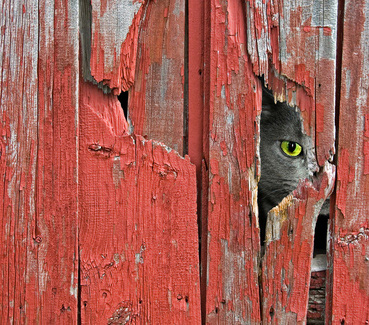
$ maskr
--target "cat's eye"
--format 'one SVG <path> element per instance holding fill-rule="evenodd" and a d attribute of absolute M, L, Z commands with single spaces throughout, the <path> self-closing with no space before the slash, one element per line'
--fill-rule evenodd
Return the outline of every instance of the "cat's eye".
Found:
<path fill-rule="evenodd" d="M 302 147 L 298 143 L 291 141 L 282 141 L 281 144 L 281 148 L 284 153 L 289 156 L 295 157 L 300 155 L 302 152 Z"/>

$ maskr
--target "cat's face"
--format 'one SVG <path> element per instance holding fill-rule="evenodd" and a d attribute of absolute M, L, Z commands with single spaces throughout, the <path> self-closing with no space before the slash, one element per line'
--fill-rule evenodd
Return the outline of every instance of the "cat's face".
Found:
<path fill-rule="evenodd" d="M 262 112 L 260 126 L 260 147 L 261 169 L 261 178 L 259 183 L 258 198 L 260 219 L 265 221 L 268 211 L 279 204 L 283 198 L 292 192 L 298 185 L 299 181 L 311 177 L 316 168 L 316 164 L 314 154 L 311 138 L 304 134 L 300 113 L 298 110 L 289 106 L 285 103 L 274 103 L 274 97 L 264 88 L 263 93 Z"/>

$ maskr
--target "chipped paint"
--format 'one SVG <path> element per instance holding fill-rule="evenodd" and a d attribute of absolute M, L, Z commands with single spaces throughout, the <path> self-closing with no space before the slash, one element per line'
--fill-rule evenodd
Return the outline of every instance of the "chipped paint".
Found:
<path fill-rule="evenodd" d="M 81 82 L 80 111 L 80 120 L 83 125 L 80 135 L 80 177 L 79 200 L 83 208 L 80 215 L 80 229 L 79 236 L 81 265 L 85 271 L 81 279 L 81 300 L 87 303 L 82 305 L 82 323 L 104 323 L 108 318 L 113 325 L 113 319 L 126 320 L 126 314 L 119 306 L 123 298 L 132 303 L 132 308 L 140 307 L 140 318 L 146 323 L 162 323 L 169 319 L 174 323 L 199 323 L 200 315 L 200 304 L 199 271 L 196 204 L 196 185 L 195 166 L 190 162 L 189 157 L 183 157 L 167 145 L 136 135 L 128 135 L 125 131 L 124 116 L 114 109 L 116 104 L 113 95 L 105 95 L 95 86 Z M 178 308 L 176 299 L 168 300 L 167 290 L 171 287 L 189 298 L 187 308 Z M 100 296 L 101 290 L 105 291 L 108 286 L 110 292 L 104 297 Z M 91 102 L 89 98 L 99 98 Z"/>
<path fill-rule="evenodd" d="M 203 278 L 206 283 L 203 311 L 205 323 L 256 323 L 260 321 L 259 307 L 258 262 L 257 258 L 259 239 L 255 212 L 250 210 L 256 194 L 255 163 L 256 140 L 254 134 L 257 113 L 261 108 L 261 89 L 259 83 L 253 74 L 253 68 L 246 54 L 246 30 L 242 1 L 211 1 L 205 12 L 209 20 L 208 30 L 210 42 L 207 46 L 209 55 L 205 60 L 210 63 L 204 84 L 208 87 L 209 101 L 204 117 L 206 127 L 203 131 L 204 139 L 204 154 L 209 164 L 209 170 L 203 174 L 202 184 L 209 184 L 208 190 L 203 191 L 202 203 L 206 208 L 207 223 L 203 229 L 202 238 L 207 238 L 207 254 L 205 258 L 207 268 Z"/>

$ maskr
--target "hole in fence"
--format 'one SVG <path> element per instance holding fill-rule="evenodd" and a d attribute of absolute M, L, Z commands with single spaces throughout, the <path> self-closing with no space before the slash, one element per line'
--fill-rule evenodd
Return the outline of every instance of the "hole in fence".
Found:
<path fill-rule="evenodd" d="M 327 214 L 320 214 L 318 217 L 315 229 L 314 242 L 314 253 L 313 255 L 314 257 L 320 254 L 326 254 L 327 232 L 329 215 Z"/>
<path fill-rule="evenodd" d="M 266 223 L 268 212 L 275 207 L 286 197 L 296 189 L 300 180 L 311 178 L 315 169 L 316 165 L 311 138 L 304 133 L 303 126 L 303 121 L 300 112 L 298 108 L 289 106 L 286 102 L 275 102 L 272 91 L 263 86 L 262 97 L 262 108 L 260 124 L 260 146 L 261 176 L 258 188 L 258 198 L 260 233 L 261 240 L 263 245 L 266 233 Z"/>
<path fill-rule="evenodd" d="M 128 91 L 124 91 L 126 92 L 122 92 L 118 95 L 118 99 L 121 104 L 126 120 L 128 120 Z"/>
<path fill-rule="evenodd" d="M 269 313 L 272 318 L 273 318 L 274 314 L 274 309 L 275 308 L 271 307 Z"/>

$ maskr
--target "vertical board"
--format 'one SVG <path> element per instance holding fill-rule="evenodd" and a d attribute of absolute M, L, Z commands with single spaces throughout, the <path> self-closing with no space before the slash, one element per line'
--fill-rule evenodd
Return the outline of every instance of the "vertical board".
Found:
<path fill-rule="evenodd" d="M 196 182 L 195 167 L 190 162 L 188 157 L 182 158 L 175 152 L 162 144 L 146 140 L 140 136 L 132 136 L 125 134 L 124 123 L 119 123 L 124 117 L 116 96 L 103 94 L 97 87 L 81 83 L 80 110 L 80 189 L 79 193 L 80 213 L 81 314 L 83 324 L 117 324 L 135 322 L 141 324 L 151 323 L 156 324 L 198 324 L 200 320 L 200 297 L 197 220 L 196 211 Z"/>
<path fill-rule="evenodd" d="M 261 108 L 261 88 L 259 82 L 253 73 L 251 64 L 246 53 L 246 30 L 244 5 L 243 1 L 211 1 L 207 9 L 210 21 L 210 36 L 209 55 L 206 59 L 209 65 L 208 75 L 209 89 L 209 106 L 204 114 L 208 128 L 204 130 L 204 152 L 206 171 L 203 176 L 205 185 L 203 203 L 208 210 L 201 216 L 207 219 L 202 231 L 202 249 L 206 250 L 206 260 L 201 260 L 206 271 L 206 300 L 205 319 L 208 324 L 249 324 L 260 322 L 259 288 L 258 275 L 259 270 L 258 259 L 260 243 L 257 218 L 254 214 L 257 194 L 256 189 L 257 182 L 255 178 L 257 165 L 255 156 L 257 140 L 254 136 L 258 132 L 256 117 Z"/>
<path fill-rule="evenodd" d="M 77 3 L 71 2 L 66 4 L 58 1 L 51 1 L 41 4 L 39 9 L 41 20 L 39 47 L 38 82 L 39 90 L 38 139 L 39 149 L 37 167 L 37 187 L 36 239 L 39 243 L 40 248 L 37 256 L 39 273 L 39 293 L 43 292 L 42 285 L 46 287 L 38 303 L 42 317 L 37 315 L 41 322 L 49 323 L 58 322 L 76 322 L 78 311 L 78 276 L 77 225 L 78 213 L 77 208 L 78 172 L 78 115 L 79 45 L 78 38 L 79 32 L 78 23 L 79 9 Z M 45 305 L 51 310 L 43 309 Z"/>
<path fill-rule="evenodd" d="M 91 40 L 90 68 L 91 74 L 94 80 L 107 86 L 117 95 L 122 91 L 127 91 L 134 81 L 137 50 L 137 40 L 140 20 L 145 6 L 141 2 L 129 0 L 121 1 L 103 1 L 93 0 L 91 3 Z"/>
<path fill-rule="evenodd" d="M 38 294 L 31 296 L 32 290 L 36 290 L 39 285 L 37 267 L 37 244 L 34 240 L 36 211 L 35 205 L 36 195 L 36 181 L 35 176 L 37 156 L 37 61 L 38 57 L 37 28 L 37 2 L 31 2 L 25 7 L 15 1 L 2 1 L 1 21 L 2 33 L 0 40 L 1 72 L 0 112 L 1 116 L 0 135 L 0 161 L 1 174 L 0 199 L 1 241 L 0 245 L 1 255 L 1 286 L 2 297 L 0 322 L 5 324 L 9 322 L 21 323 L 28 319 L 35 319 L 37 312 L 37 304 Z M 36 271 L 31 273 L 27 269 L 28 263 L 32 263 Z M 31 315 L 26 315 L 25 307 L 30 302 Z M 26 275 L 30 276 L 31 283 L 26 283 Z"/>
<path fill-rule="evenodd" d="M 2 288 L 1 323 L 77 323 L 77 283 L 78 279 L 77 228 L 77 190 L 78 92 L 78 6 L 74 3 L 63 3 L 50 1 L 40 4 L 36 2 L 2 1 L 1 72 L 1 173 L 2 177 L 1 196 L 1 266 Z"/>
<path fill-rule="evenodd" d="M 332 190 L 334 178 L 334 168 L 329 162 L 334 154 L 335 118 L 335 73 L 337 1 L 316 1 L 308 3 L 304 1 L 280 1 L 260 2 L 246 1 L 247 34 L 248 38 L 247 48 L 256 74 L 261 75 L 278 100 L 287 102 L 292 106 L 296 105 L 300 109 L 306 134 L 310 136 L 315 146 L 313 164 L 317 167 L 312 182 L 302 182 L 297 189 L 269 214 L 266 231 L 265 253 L 262 259 L 262 289 L 261 300 L 263 322 L 275 324 L 305 322 L 306 318 L 310 278 L 310 267 L 313 249 L 313 238 L 317 216 L 322 203 Z"/>
<path fill-rule="evenodd" d="M 135 82 L 129 93 L 128 115 L 131 126 L 133 132 L 164 143 L 181 154 L 187 151 L 184 137 L 186 133 L 184 115 L 184 66 L 185 16 L 185 0 L 163 0 L 161 1 L 151 1 L 147 3 L 138 37 L 138 46 L 136 64 Z"/>
<path fill-rule="evenodd" d="M 336 200 L 331 228 L 332 235 L 331 246 L 332 254 L 330 265 L 329 281 L 331 290 L 329 297 L 331 302 L 328 314 L 331 324 L 364 324 L 369 322 L 369 280 L 368 276 L 369 244 L 369 121 L 368 73 L 369 55 L 367 46 L 369 39 L 369 1 L 345 1 L 343 10 L 343 34 L 339 116 Z"/>
<path fill-rule="evenodd" d="M 115 324 L 119 323 L 162 324 L 200 323 L 200 296 L 197 219 L 196 210 L 196 172 L 188 157 L 182 158 L 172 148 L 183 149 L 184 1 L 144 2 L 133 19 L 126 38 L 121 48 L 132 49 L 129 60 L 120 60 L 119 69 L 107 69 L 104 62 L 111 60 L 117 44 L 107 42 L 105 23 L 105 9 L 120 6 L 117 1 L 109 1 L 103 6 L 93 1 L 91 10 L 92 30 L 91 74 L 96 81 L 117 89 L 128 90 L 124 85 L 134 82 L 129 94 L 128 112 L 131 125 L 127 124 L 116 95 L 119 91 L 112 89 L 111 94 L 105 95 L 95 86 L 81 81 L 80 88 L 80 189 L 79 193 L 80 215 L 81 314 L 81 320 L 83 324 L 100 323 Z M 163 144 L 128 133 L 133 131 L 160 140 Z M 118 35 L 124 32 L 120 24 L 112 24 L 113 34 Z M 120 71 L 129 71 L 125 78 Z M 137 37 L 129 36 L 132 30 Z"/>

